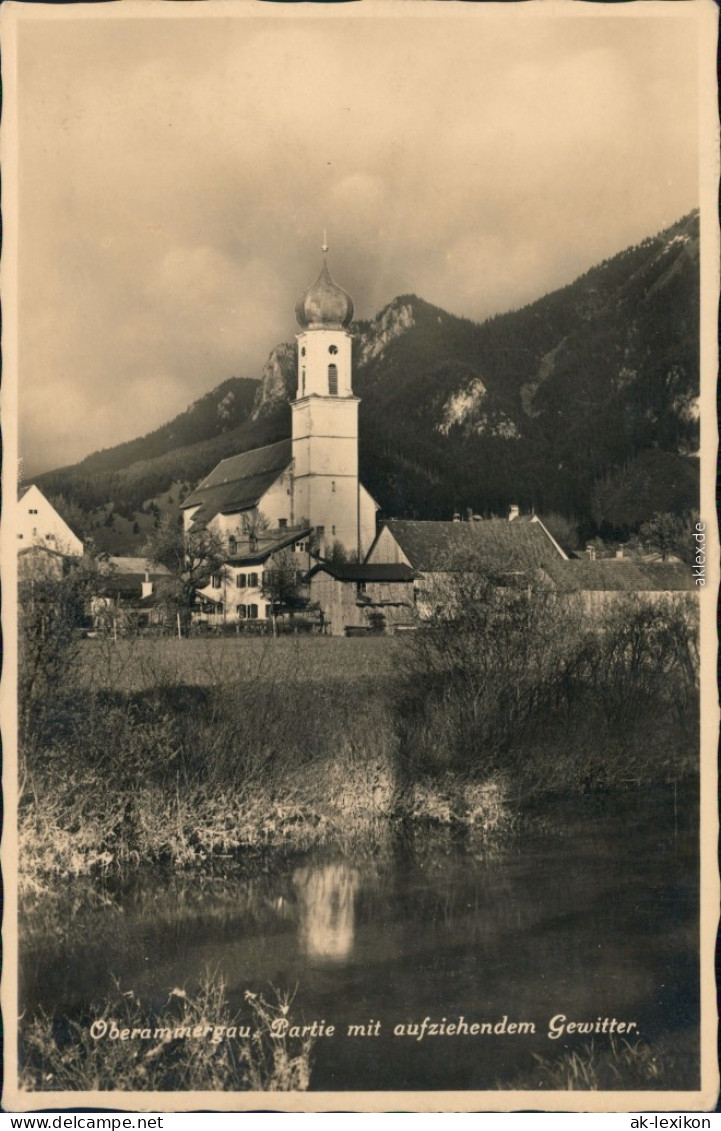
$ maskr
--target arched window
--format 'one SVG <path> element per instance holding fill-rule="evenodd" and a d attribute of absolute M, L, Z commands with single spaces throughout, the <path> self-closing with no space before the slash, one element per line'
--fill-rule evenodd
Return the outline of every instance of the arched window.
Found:
<path fill-rule="evenodd" d="M 338 395 L 338 370 L 335 364 L 331 363 L 328 367 L 328 390 L 330 395 Z"/>

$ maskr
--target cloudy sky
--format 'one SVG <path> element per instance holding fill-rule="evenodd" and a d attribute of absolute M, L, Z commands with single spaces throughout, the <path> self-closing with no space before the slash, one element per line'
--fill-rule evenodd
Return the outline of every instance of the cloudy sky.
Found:
<path fill-rule="evenodd" d="M 595 18 L 536 5 L 419 5 L 386 0 L 382 15 L 356 4 L 323 9 L 256 3 L 214 8 L 212 0 L 203 5 L 172 5 L 100 6 L 87 19 L 66 8 L 43 20 L 26 4 L 17 39 L 20 445 L 26 474 L 73 462 L 89 452 L 149 432 L 229 376 L 258 376 L 272 346 L 294 335 L 294 300 L 318 273 L 323 229 L 327 228 L 332 273 L 354 297 L 358 317 L 370 317 L 397 294 L 412 292 L 455 313 L 480 320 L 532 300 L 697 207 L 697 25 L 684 5 L 673 4 L 673 19 L 646 5 L 578 5 Z"/>

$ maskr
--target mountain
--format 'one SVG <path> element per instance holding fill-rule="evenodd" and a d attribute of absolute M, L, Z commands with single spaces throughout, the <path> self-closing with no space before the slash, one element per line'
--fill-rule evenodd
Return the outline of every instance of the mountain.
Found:
<path fill-rule="evenodd" d="M 442 519 L 457 510 L 501 514 L 511 501 L 543 513 L 558 512 L 588 536 L 599 532 L 624 536 L 657 510 L 686 511 L 698 505 L 699 277 L 698 213 L 692 213 L 661 233 L 599 264 L 574 282 L 524 307 L 479 324 L 449 313 L 413 295 L 398 296 L 371 320 L 354 323 L 354 391 L 360 396 L 360 475 L 387 515 Z M 135 535 L 123 530 L 123 550 L 143 536 L 143 515 L 189 491 L 221 458 L 290 435 L 289 399 L 295 394 L 295 346 L 287 342 L 273 348 L 259 381 L 231 377 L 160 430 L 35 479 L 45 492 L 90 514 L 110 549 L 116 541 L 109 513 L 141 527 Z"/>

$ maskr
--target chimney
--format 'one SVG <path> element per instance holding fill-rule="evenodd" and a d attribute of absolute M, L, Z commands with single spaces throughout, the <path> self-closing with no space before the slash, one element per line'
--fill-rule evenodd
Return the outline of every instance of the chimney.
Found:
<path fill-rule="evenodd" d="M 620 560 L 624 558 L 624 552 L 623 548 L 617 548 L 615 554 L 616 559 Z"/>
<path fill-rule="evenodd" d="M 453 521 L 454 523 L 461 522 L 461 518 L 460 513 L 456 512 L 454 512 L 453 517 Z"/>
<path fill-rule="evenodd" d="M 149 577 L 149 571 L 145 570 L 145 577 L 141 585 L 141 598 L 149 597 L 152 593 L 153 588 L 153 584 Z"/>
<path fill-rule="evenodd" d="M 589 561 L 595 561 L 596 557 L 596 550 L 593 544 L 588 543 L 586 547 L 586 552 L 588 556 Z"/>
<path fill-rule="evenodd" d="M 512 522 L 519 517 L 519 506 L 516 504 L 510 504 L 508 512 L 508 521 Z"/>

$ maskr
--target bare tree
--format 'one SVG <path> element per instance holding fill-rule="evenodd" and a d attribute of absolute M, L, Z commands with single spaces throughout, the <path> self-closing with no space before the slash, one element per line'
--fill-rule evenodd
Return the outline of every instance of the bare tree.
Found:
<path fill-rule="evenodd" d="M 165 517 L 153 533 L 144 548 L 144 554 L 149 564 L 165 566 L 169 573 L 158 581 L 158 595 L 174 612 L 181 631 L 187 634 L 190 626 L 192 608 L 198 591 L 212 574 L 225 573 L 224 560 L 227 552 L 224 538 L 218 532 L 204 528 L 186 531 L 169 517 Z"/>

